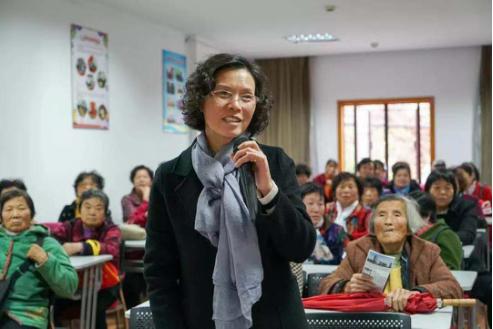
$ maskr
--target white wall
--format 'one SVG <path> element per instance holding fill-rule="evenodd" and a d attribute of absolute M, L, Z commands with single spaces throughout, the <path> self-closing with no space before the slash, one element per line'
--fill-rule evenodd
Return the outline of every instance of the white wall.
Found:
<path fill-rule="evenodd" d="M 459 48 L 394 52 L 316 57 L 312 58 L 310 64 L 311 86 L 312 126 L 312 163 L 315 173 L 322 171 L 328 158 L 338 159 L 337 100 L 431 96 L 435 96 L 435 141 L 436 159 L 444 159 L 449 165 L 473 160 L 473 117 L 476 104 L 479 79 L 480 47 L 470 47 L 468 48 Z"/>
<path fill-rule="evenodd" d="M 64 204 L 69 203 L 75 198 L 72 184 L 79 171 L 97 169 L 106 179 L 105 191 L 109 194 L 111 202 L 110 207 L 116 221 L 120 221 L 121 215 L 120 198 L 130 191 L 129 171 L 137 164 L 145 164 L 155 169 L 159 163 L 177 156 L 189 143 L 189 135 L 164 134 L 161 130 L 161 54 L 162 48 L 185 54 L 185 37 L 182 33 L 150 23 L 146 20 L 95 3 L 61 0 L 1 0 L 0 5 L 0 150 L 0 178 L 17 177 L 24 179 L 35 202 L 39 221 L 55 221 Z M 75 23 L 109 33 L 110 130 L 106 131 L 73 129 L 71 120 L 70 23 Z"/>

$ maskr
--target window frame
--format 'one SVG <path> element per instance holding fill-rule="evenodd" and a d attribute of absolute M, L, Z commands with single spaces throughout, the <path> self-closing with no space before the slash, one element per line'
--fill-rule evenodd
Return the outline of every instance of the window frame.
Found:
<path fill-rule="evenodd" d="M 388 122 L 387 109 L 390 104 L 409 103 L 421 103 L 426 102 L 430 104 L 430 157 L 432 164 L 435 159 L 435 100 L 433 96 L 424 96 L 420 97 L 392 98 L 365 99 L 347 100 L 337 100 L 338 114 L 338 155 L 341 171 L 345 166 L 344 131 L 344 124 L 343 120 L 344 116 L 344 106 L 354 106 L 355 120 L 354 124 L 355 136 L 355 165 L 357 162 L 357 127 L 356 115 L 357 107 L 361 105 L 383 105 L 385 113 L 385 159 L 379 159 L 384 161 L 387 167 L 387 171 L 389 175 L 388 152 Z M 420 141 L 420 127 L 418 126 L 417 140 Z M 420 166 L 418 169 L 417 178 L 421 178 Z M 418 156 L 418 160 L 421 155 L 419 152 Z"/>

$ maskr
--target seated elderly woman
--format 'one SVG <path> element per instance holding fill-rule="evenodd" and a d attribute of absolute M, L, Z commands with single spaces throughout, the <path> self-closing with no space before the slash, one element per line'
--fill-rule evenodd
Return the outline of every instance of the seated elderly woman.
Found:
<path fill-rule="evenodd" d="M 428 292 L 437 298 L 459 298 L 463 295 L 461 288 L 443 261 L 440 256 L 440 248 L 434 244 L 421 239 L 414 235 L 417 229 L 423 225 L 416 203 L 402 196 L 390 195 L 379 200 L 372 215 L 370 223 L 370 234 L 349 244 L 346 250 L 347 255 L 335 272 L 322 280 L 321 285 L 321 293 L 360 292 L 368 292 L 378 290 L 371 278 L 362 272 L 368 252 L 372 250 L 388 255 L 394 256 L 396 260 L 391 270 L 389 279 L 384 290 L 387 295 L 387 300 L 395 311 L 402 311 L 409 297 L 418 292 Z"/>
<path fill-rule="evenodd" d="M 105 310 L 113 304 L 117 298 L 120 286 L 118 274 L 121 233 L 119 228 L 114 224 L 106 220 L 109 212 L 109 200 L 105 193 L 99 190 L 92 189 L 84 192 L 80 198 L 80 217 L 72 221 L 66 221 L 62 223 L 46 223 L 54 237 L 62 243 L 64 248 L 69 255 L 94 255 L 109 254 L 113 256 L 112 261 L 103 267 L 103 276 L 101 289 L 98 294 L 98 300 L 96 314 L 96 329 L 106 328 Z M 71 303 L 63 301 L 56 304 L 55 313 L 63 313 L 63 309 Z"/>
<path fill-rule="evenodd" d="M 67 298 L 73 295 L 77 287 L 78 281 L 77 274 L 71 264 L 68 256 L 60 244 L 54 239 L 48 236 L 48 230 L 40 225 L 33 224 L 33 218 L 35 214 L 34 204 L 30 196 L 24 190 L 13 189 L 3 193 L 0 199 L 0 217 L 2 221 L 0 228 L 0 262 L 2 269 L 0 273 L 0 280 L 11 279 L 19 267 L 29 259 L 36 265 L 19 276 L 10 290 L 4 303 L 0 305 L 0 328 L 38 328 L 46 329 L 48 325 L 49 303 L 49 296 L 53 293 L 59 296 Z"/>

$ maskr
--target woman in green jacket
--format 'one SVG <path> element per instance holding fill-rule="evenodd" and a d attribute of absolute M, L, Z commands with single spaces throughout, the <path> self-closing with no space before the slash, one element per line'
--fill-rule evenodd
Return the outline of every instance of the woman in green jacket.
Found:
<path fill-rule="evenodd" d="M 27 192 L 18 189 L 14 189 L 3 194 L 0 198 L 0 280 L 9 279 L 22 263 L 29 259 L 35 264 L 29 270 L 20 276 L 11 288 L 6 300 L 0 308 L 0 328 L 33 328 L 46 329 L 48 325 L 49 303 L 49 297 L 52 293 L 65 298 L 72 296 L 77 289 L 78 279 L 76 272 L 70 262 L 69 258 L 59 243 L 54 239 L 48 236 L 48 231 L 45 227 L 32 223 L 35 212 L 33 201 Z"/>

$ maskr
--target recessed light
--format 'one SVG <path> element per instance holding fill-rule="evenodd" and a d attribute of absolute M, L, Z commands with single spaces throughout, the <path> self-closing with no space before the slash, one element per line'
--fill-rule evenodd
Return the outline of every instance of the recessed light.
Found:
<path fill-rule="evenodd" d="M 293 43 L 310 42 L 327 42 L 338 41 L 338 39 L 332 35 L 328 33 L 317 33 L 313 34 L 296 34 L 290 35 L 285 37 L 285 39 Z"/>

